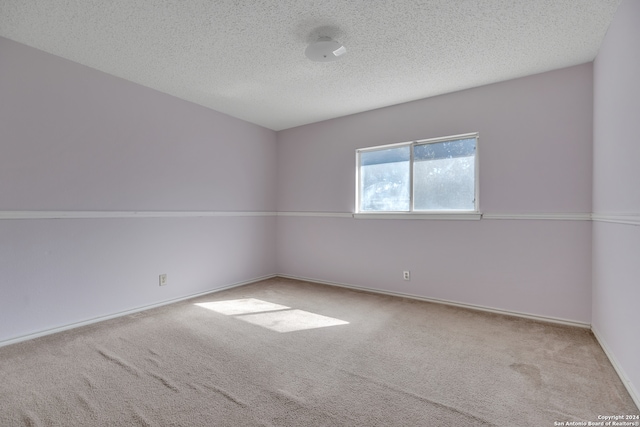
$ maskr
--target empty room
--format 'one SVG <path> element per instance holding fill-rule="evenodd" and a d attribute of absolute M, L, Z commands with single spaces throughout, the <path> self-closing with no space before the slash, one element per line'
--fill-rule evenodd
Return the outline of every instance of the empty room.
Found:
<path fill-rule="evenodd" d="M 223 1 L 203 0 L 129 1 L 0 0 L 0 426 L 640 426 L 640 147 L 634 136 L 640 111 L 640 0 L 575 0 Z"/>

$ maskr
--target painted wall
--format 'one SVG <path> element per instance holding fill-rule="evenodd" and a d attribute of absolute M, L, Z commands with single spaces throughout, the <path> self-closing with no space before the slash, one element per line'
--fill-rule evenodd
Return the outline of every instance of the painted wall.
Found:
<path fill-rule="evenodd" d="M 0 213 L 8 211 L 177 211 L 176 218 L 46 219 L 0 219 L 0 341 L 211 290 L 275 273 L 275 240 L 276 220 L 274 216 L 186 217 L 180 211 L 221 211 L 274 212 L 276 207 L 276 133 L 28 47 L 0 37 Z M 158 274 L 168 273 L 169 286 L 158 287 Z"/>
<path fill-rule="evenodd" d="M 640 395 L 640 340 L 640 320 L 638 316 L 640 309 L 640 190 L 640 169 L 637 164 L 640 157 L 640 146 L 637 142 L 637 125 L 640 115 L 640 1 L 626 0 L 621 3 L 594 63 L 594 151 L 593 212 L 598 215 L 625 214 L 638 225 L 593 221 L 593 328 L 613 355 L 633 388 L 637 399 Z"/>
<path fill-rule="evenodd" d="M 355 149 L 363 147 L 479 131 L 480 181 L 480 208 L 485 214 L 590 213 L 591 209 L 592 153 L 592 64 L 578 66 L 281 131 L 278 136 L 278 210 L 286 212 L 354 212 Z M 369 220 L 315 216 L 280 216 L 277 222 L 278 273 L 489 307 L 589 323 L 591 300 L 591 226 L 588 221 L 518 220 L 443 221 L 437 220 Z M 411 270 L 411 282 L 402 281 L 401 270 Z"/>

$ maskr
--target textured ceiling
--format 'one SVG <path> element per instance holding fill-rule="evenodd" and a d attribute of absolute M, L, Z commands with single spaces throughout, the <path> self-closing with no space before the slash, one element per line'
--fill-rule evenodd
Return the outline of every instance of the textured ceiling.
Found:
<path fill-rule="evenodd" d="M 620 0 L 231 0 L 0 0 L 0 35 L 7 38 L 260 125 L 277 130 L 582 63 L 593 61 Z M 304 55 L 306 45 L 320 36 L 330 36 L 344 44 L 348 51 L 339 61 L 324 63 L 310 62 Z"/>

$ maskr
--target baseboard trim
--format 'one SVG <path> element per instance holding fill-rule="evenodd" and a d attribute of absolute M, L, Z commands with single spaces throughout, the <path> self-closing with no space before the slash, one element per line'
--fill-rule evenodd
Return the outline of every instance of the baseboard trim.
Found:
<path fill-rule="evenodd" d="M 484 213 L 482 217 L 483 219 L 494 220 L 544 220 L 567 221 L 591 221 L 591 213 L 522 213 L 518 214 L 502 213 Z"/>
<path fill-rule="evenodd" d="M 640 393 L 635 388 L 633 384 L 622 367 L 618 362 L 615 356 L 606 343 L 602 336 L 593 325 L 591 329 L 597 341 L 605 353 L 632 399 L 640 412 Z"/>
<path fill-rule="evenodd" d="M 277 277 L 285 278 L 339 287 L 379 294 L 394 296 L 458 307 L 504 315 L 523 318 L 568 326 L 590 329 L 591 325 L 587 323 L 565 319 L 547 316 L 542 316 L 519 312 L 499 309 L 479 305 L 462 303 L 448 300 L 426 297 L 410 294 L 382 290 L 358 286 L 344 283 L 328 281 L 318 279 L 282 274 L 278 274 Z"/>
<path fill-rule="evenodd" d="M 214 217 L 250 217 L 277 216 L 277 212 L 255 211 L 0 211 L 0 220 L 23 220 L 46 219 L 99 219 L 122 218 L 191 218 Z"/>
<path fill-rule="evenodd" d="M 480 220 L 482 217 L 482 213 L 478 212 L 465 212 L 433 213 L 419 213 L 415 212 L 399 213 L 389 213 L 371 212 L 369 213 L 357 213 L 353 214 L 353 219 L 378 220 L 382 219 L 397 220 Z"/>
<path fill-rule="evenodd" d="M 356 214 L 349 212 L 311 212 L 243 211 L 33 211 L 0 211 L 0 220 L 69 219 L 98 219 L 121 218 L 191 218 L 214 217 L 259 217 L 272 216 L 295 217 L 319 217 L 371 219 L 469 219 L 506 220 L 543 220 L 592 221 L 634 225 L 640 225 L 640 214 L 564 213 L 525 213 L 511 214 L 507 213 L 459 214 L 398 214 L 380 213 Z"/>
<path fill-rule="evenodd" d="M 618 214 L 592 213 L 592 220 L 598 222 L 604 222 L 620 224 L 633 225 L 640 226 L 640 214 L 636 213 Z"/>
<path fill-rule="evenodd" d="M 18 343 L 72 329 L 120 317 L 129 315 L 148 310 L 194 298 L 223 291 L 276 277 L 275 273 L 274 275 L 267 275 L 240 282 L 233 283 L 219 288 L 164 301 L 120 312 L 83 321 L 73 323 L 45 330 L 0 341 L 0 347 Z"/>
<path fill-rule="evenodd" d="M 482 219 L 493 220 L 542 220 L 565 221 L 591 221 L 592 217 L 592 213 L 476 213 L 462 212 L 458 213 L 454 212 L 444 213 L 386 213 L 382 212 L 362 213 L 338 212 L 314 212 L 310 211 L 300 212 L 290 211 L 288 212 L 278 212 L 276 216 L 293 217 L 328 217 L 343 218 L 366 219 L 382 219 L 405 220 L 409 219 L 444 220 L 478 220 Z"/>
<path fill-rule="evenodd" d="M 276 216 L 295 217 L 322 217 L 345 218 L 353 218 L 353 213 L 341 212 L 318 212 L 296 211 L 284 211 L 282 212 L 278 212 Z"/>

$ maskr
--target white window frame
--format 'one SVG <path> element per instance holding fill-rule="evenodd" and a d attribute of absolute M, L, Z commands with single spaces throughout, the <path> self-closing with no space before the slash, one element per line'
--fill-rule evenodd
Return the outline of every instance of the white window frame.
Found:
<path fill-rule="evenodd" d="M 480 219 L 482 215 L 479 208 L 479 132 L 419 140 L 361 148 L 356 150 L 355 208 L 353 217 L 359 219 L 434 219 L 457 220 L 476 220 Z M 475 198 L 473 210 L 445 210 L 419 211 L 414 210 L 414 186 L 413 179 L 414 147 L 420 145 L 464 139 L 470 139 L 475 137 L 476 141 L 474 160 L 474 184 Z M 410 169 L 409 173 L 410 179 L 410 211 L 402 211 L 398 212 L 390 211 L 360 211 L 361 202 L 360 187 L 360 161 L 361 153 L 386 149 L 403 147 L 404 146 L 410 146 Z"/>

